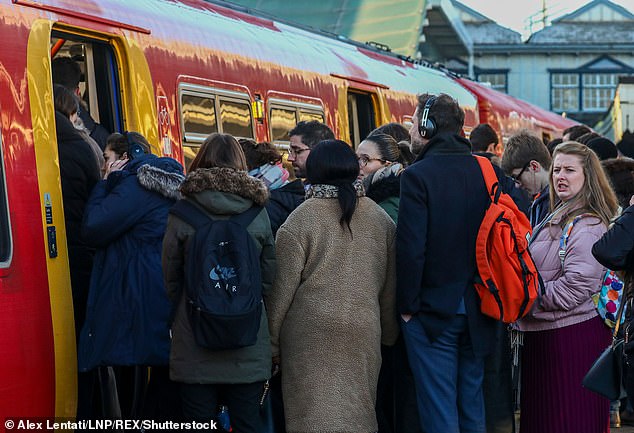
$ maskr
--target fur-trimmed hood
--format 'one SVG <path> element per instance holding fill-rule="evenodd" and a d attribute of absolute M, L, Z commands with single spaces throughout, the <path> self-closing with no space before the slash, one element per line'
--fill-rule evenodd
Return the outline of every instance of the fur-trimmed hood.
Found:
<path fill-rule="evenodd" d="M 147 189 L 158 193 L 170 199 L 178 200 L 181 196 L 179 188 L 185 177 L 182 173 L 169 172 L 157 167 L 148 164 L 140 166 L 137 172 L 137 177 L 140 184 Z"/>
<path fill-rule="evenodd" d="M 377 203 L 381 203 L 391 197 L 400 197 L 400 177 L 392 174 L 392 175 L 383 178 L 371 184 L 367 189 L 366 196 Z"/>
<path fill-rule="evenodd" d="M 215 168 L 201 168 L 188 173 L 180 188 L 181 193 L 185 196 L 190 196 L 208 190 L 232 194 L 251 200 L 255 204 L 261 206 L 265 204 L 269 197 L 269 193 L 264 183 L 260 180 L 249 176 L 246 172 L 236 170 L 234 169 L 213 167 Z"/>

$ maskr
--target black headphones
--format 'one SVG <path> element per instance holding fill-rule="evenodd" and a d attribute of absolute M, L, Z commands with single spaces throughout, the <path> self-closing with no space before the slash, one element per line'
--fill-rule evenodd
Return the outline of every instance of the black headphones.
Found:
<path fill-rule="evenodd" d="M 432 96 L 427 99 L 421 116 L 421 120 L 419 126 L 419 132 L 422 137 L 429 140 L 436 134 L 436 124 L 434 119 L 429 114 L 431 108 L 435 102 L 437 98 L 436 96 Z"/>
<path fill-rule="evenodd" d="M 136 141 L 127 130 L 123 134 L 126 138 L 128 145 L 127 153 L 128 155 L 128 159 L 131 160 L 142 155 L 146 153 L 145 150 L 145 146 Z"/>

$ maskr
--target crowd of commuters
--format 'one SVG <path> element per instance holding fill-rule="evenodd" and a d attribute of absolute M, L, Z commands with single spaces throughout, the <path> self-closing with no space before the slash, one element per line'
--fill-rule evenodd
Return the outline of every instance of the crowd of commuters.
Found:
<path fill-rule="evenodd" d="M 232 431 L 257 433 L 350 432 L 514 433 L 514 400 L 519 405 L 521 433 L 601 433 L 619 425 L 619 405 L 581 387 L 581 379 L 610 340 L 611 331 L 598 316 L 591 296 L 600 289 L 606 268 L 621 271 L 629 287 L 634 262 L 634 166 L 630 134 L 617 145 L 580 125 L 547 144 L 529 131 L 521 131 L 503 143 L 490 125 L 478 125 L 467 140 L 463 135 L 464 112 L 450 95 L 419 95 L 410 130 L 394 122 L 375 129 L 354 150 L 323 123 L 302 121 L 289 131 L 290 142 L 286 157 L 274 145 L 217 133 L 208 136 L 187 171 L 174 159 L 151 155 L 151 144 L 138 132 L 109 133 L 92 119 L 78 91 L 79 74 L 71 59 L 55 59 L 55 113 L 78 350 L 80 419 L 106 417 L 218 421 L 220 408 L 227 408 Z M 202 225 L 169 209 L 184 201 L 207 221 L 240 221 L 257 260 L 245 263 L 260 292 L 253 341 L 217 350 L 201 344 L 190 273 Z M 487 157 L 493 165 L 501 190 L 510 195 L 534 228 L 528 246 L 544 284 L 544 292 L 528 314 L 513 325 L 513 330 L 482 313 L 474 282 L 476 237 L 490 200 L 475 154 Z M 510 340 L 522 341 L 520 381 L 513 383 Z M 634 421 L 632 403 L 625 399 L 623 421 Z M 212 281 L 232 271 L 217 267 L 207 275 Z M 623 383 L 634 398 L 634 370 Z M 227 297 L 244 294 L 226 285 Z M 294 170 L 284 168 L 284 157 Z"/>

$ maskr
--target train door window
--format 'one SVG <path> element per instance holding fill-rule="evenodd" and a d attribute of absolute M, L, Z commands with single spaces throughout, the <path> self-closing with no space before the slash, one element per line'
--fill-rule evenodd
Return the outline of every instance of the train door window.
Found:
<path fill-rule="evenodd" d="M 355 148 L 376 127 L 375 117 L 375 113 L 371 95 L 363 93 L 349 92 L 347 101 L 348 103 L 348 116 L 350 135 L 350 142 Z"/>
<path fill-rule="evenodd" d="M 84 107 L 79 107 L 88 110 L 92 119 L 103 126 L 108 132 L 119 131 L 123 130 L 120 90 L 117 61 L 113 48 L 107 41 L 97 40 L 77 35 L 73 35 L 58 31 L 53 31 L 51 41 L 51 55 L 53 59 L 63 55 L 74 60 L 81 70 L 81 77 L 79 85 L 79 91 Z"/>
<path fill-rule="evenodd" d="M 11 242 L 11 236 L 9 216 L 5 174 L 4 165 L 4 158 L 2 154 L 2 144 L 0 140 L 0 157 L 2 157 L 2 161 L 0 163 L 0 267 L 5 267 L 10 261 L 12 249 Z"/>
<path fill-rule="evenodd" d="M 220 108 L 220 116 L 222 132 L 228 134 L 242 138 L 254 138 L 251 115 L 250 104 L 248 100 L 243 101 L 239 101 L 231 99 L 220 98 L 219 104 Z"/>

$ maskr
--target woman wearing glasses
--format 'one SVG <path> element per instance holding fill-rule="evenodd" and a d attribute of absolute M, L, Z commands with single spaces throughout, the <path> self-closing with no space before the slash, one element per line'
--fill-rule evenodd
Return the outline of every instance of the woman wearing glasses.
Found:
<path fill-rule="evenodd" d="M 392 136 L 378 132 L 373 132 L 365 140 L 360 143 L 356 152 L 363 182 L 368 197 L 374 201 L 385 210 L 395 223 L 397 222 L 400 191 L 400 180 L 399 175 L 409 161 L 408 157 L 411 153 L 406 145 L 401 147 Z"/>

